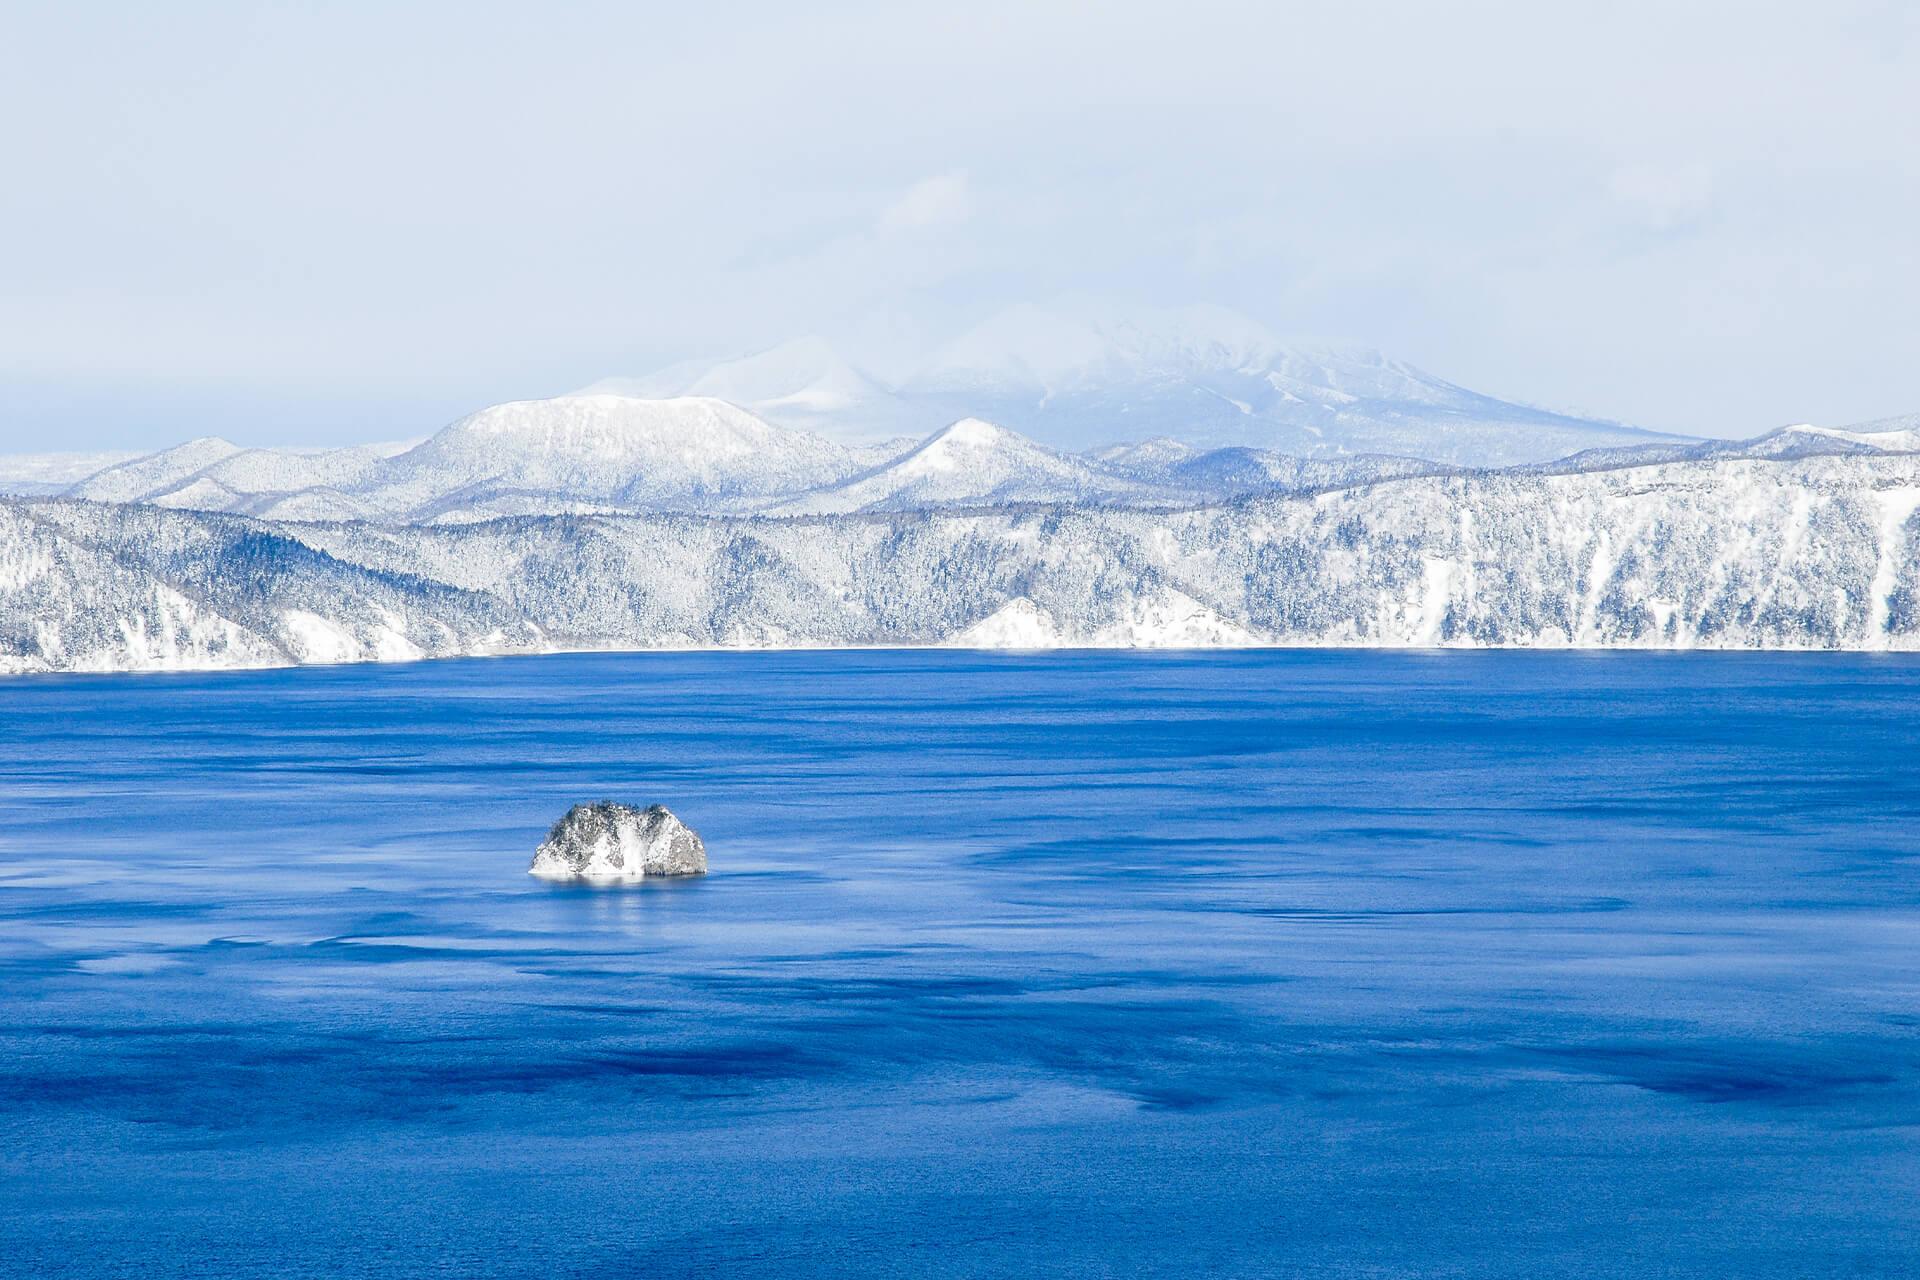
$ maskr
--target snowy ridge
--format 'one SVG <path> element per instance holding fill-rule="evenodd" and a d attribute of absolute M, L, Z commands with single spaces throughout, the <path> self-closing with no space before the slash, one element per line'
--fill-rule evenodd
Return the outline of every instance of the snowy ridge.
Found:
<path fill-rule="evenodd" d="M 184 484 L 208 468 L 243 451 L 241 447 L 218 437 L 201 437 L 153 454 L 145 455 L 108 468 L 88 477 L 70 491 L 75 496 L 103 502 L 132 502 L 152 499 Z"/>
<path fill-rule="evenodd" d="M 994 424 L 971 418 L 952 423 L 899 457 L 839 485 L 816 491 L 771 509 L 775 515 L 918 509 L 959 505 L 989 505 L 1028 502 L 1149 502 L 1169 495 L 1107 469 L 1094 460 L 1058 453 Z"/>
<path fill-rule="evenodd" d="M 408 521 L 451 515 L 485 516 L 584 503 L 636 508 L 694 500 L 717 504 L 831 482 L 857 468 L 858 460 L 845 448 L 815 436 L 777 428 L 724 401 L 704 398 L 645 400 L 607 395 L 502 404 L 460 420 L 419 446 L 387 462 L 378 481 L 361 493 L 365 500 Z"/>
<path fill-rule="evenodd" d="M 1716 440 L 1684 444 L 1669 444 L 1587 450 L 1559 459 L 1523 468 L 1550 474 L 1669 462 L 1726 458 L 1800 458 L 1822 456 L 1901 454 L 1920 451 L 1920 419 L 1894 419 L 1838 429 L 1802 424 L 1779 428 L 1749 439 L 1736 441 Z"/>
<path fill-rule="evenodd" d="M 843 446 L 810 434 L 774 426 L 723 400 L 693 397 L 659 400 L 600 395 L 500 404 L 463 418 L 411 448 L 396 453 L 371 446 L 317 451 L 244 449 L 217 438 L 201 439 L 102 469 L 64 491 L 76 498 L 301 520 L 461 521 L 515 514 L 634 510 L 751 509 L 845 478 L 882 460 L 873 450 Z"/>
<path fill-rule="evenodd" d="M 10 671 L 152 669 L 375 660 L 557 649 L 962 644 L 994 646 L 1181 645 L 1515 646 L 1920 649 L 1920 454 L 1707 458 L 1591 471 L 1423 474 L 1237 504 L 1158 511 L 1072 504 L 773 518 L 670 514 L 523 517 L 466 525 L 277 524 L 226 515 L 58 500 L 0 499 L 0 667 Z"/>
<path fill-rule="evenodd" d="M 1297 492 L 1394 475 L 1442 471 L 1438 464 L 1371 456 L 1301 459 L 1242 447 L 1204 452 L 1169 441 L 1100 451 L 1098 456 L 1064 454 L 985 420 L 962 418 L 925 438 L 849 446 L 769 423 L 726 401 L 693 397 L 655 401 L 607 394 L 501 404 L 458 421 L 424 442 L 400 452 L 364 447 L 311 451 L 243 449 L 212 437 L 107 467 L 69 487 L 40 485 L 30 492 L 256 516 L 268 520 L 460 523 L 516 515 L 656 512 L 800 514 L 1037 502 L 1075 502 L 1156 507 L 1224 501 L 1259 493 Z"/>

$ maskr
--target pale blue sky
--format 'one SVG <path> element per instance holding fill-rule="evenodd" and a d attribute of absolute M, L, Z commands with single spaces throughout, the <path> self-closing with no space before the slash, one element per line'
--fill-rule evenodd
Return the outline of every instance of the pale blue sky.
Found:
<path fill-rule="evenodd" d="M 1219 301 L 1283 331 L 1375 345 L 1479 390 L 1687 433 L 1748 433 L 1791 420 L 1835 422 L 1920 410 L 1920 147 L 1920 7 L 1901 4 L 1218 4 L 714 5 L 0 4 L 0 450 L 141 446 L 214 431 L 251 444 L 415 436 L 488 401 L 553 393 L 675 359 L 824 331 L 879 365 L 1011 301 L 1089 292 L 1153 303 Z"/>

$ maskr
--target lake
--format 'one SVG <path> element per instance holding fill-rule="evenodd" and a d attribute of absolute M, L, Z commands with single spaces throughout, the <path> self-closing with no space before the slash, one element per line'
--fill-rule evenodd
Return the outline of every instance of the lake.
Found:
<path fill-rule="evenodd" d="M 1381 1277 L 1908 1276 L 1920 1269 L 1920 660 L 1834 655 L 1327 652 L 1178 654 L 885 652 L 590 655 L 186 676 L 25 678 L 0 683 L 0 1273 L 41 1277 L 1316 1275 Z M 546 884 L 524 874 L 535 843 L 572 802 L 666 802 L 707 839 L 712 874 L 607 890 Z"/>

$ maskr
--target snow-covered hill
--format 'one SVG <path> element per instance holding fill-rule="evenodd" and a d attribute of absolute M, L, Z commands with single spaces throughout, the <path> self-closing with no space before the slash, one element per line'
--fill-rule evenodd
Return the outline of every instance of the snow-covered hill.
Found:
<path fill-rule="evenodd" d="M 1743 441 L 1712 440 L 1685 444 L 1661 444 L 1583 451 L 1565 458 L 1532 465 L 1523 469 L 1544 472 L 1568 472 L 1681 461 L 1733 458 L 1765 458 L 1786 459 L 1825 456 L 1870 456 L 1920 452 L 1920 416 L 1839 428 L 1799 424 L 1780 428 Z"/>
<path fill-rule="evenodd" d="M 243 448 L 218 437 L 205 437 L 98 470 L 65 491 L 72 496 L 107 502 L 138 502 L 196 510 L 222 510 L 280 518 L 299 512 L 321 518 L 355 518 L 372 514 L 372 509 L 344 495 L 374 477 L 392 451 L 375 445 L 321 450 Z M 320 503 L 313 495 L 326 495 L 332 500 Z M 288 503 L 297 494 L 307 501 Z"/>
<path fill-rule="evenodd" d="M 1092 454 L 1109 468 L 1192 504 L 1274 493 L 1303 493 L 1397 477 L 1447 473 L 1454 468 L 1422 460 L 1370 454 L 1306 458 L 1238 446 L 1202 451 L 1167 440 L 1153 440 L 1137 446 L 1110 447 Z"/>
<path fill-rule="evenodd" d="M 1166 492 L 1118 473 L 1092 459 L 1058 453 L 999 426 L 977 419 L 964 419 L 947 426 L 897 458 L 835 486 L 815 490 L 772 509 L 775 514 L 816 514 L 863 511 L 884 511 L 1023 503 L 1098 503 L 1166 501 Z"/>
<path fill-rule="evenodd" d="M 514 518 L 469 525 L 278 524 L 152 506 L 0 499 L 0 667 L 15 671 L 253 665 L 600 647 L 927 644 L 1059 645 L 1116 644 L 1472 645 L 1920 649 L 1920 455 L 1873 453 L 1780 458 L 1707 458 L 1587 471 L 1466 473 L 1388 479 L 1311 494 L 1167 511 L 1063 505 L 772 518 L 669 514 Z"/>
<path fill-rule="evenodd" d="M 410 449 L 367 447 L 326 450 L 244 449 L 218 438 L 205 438 L 103 468 L 64 490 L 73 497 L 300 520 L 460 521 L 510 514 L 622 510 L 737 510 L 769 505 L 862 471 L 905 447 L 904 441 L 856 448 L 770 424 L 725 401 L 695 397 L 649 401 L 608 394 L 500 404 L 466 417 Z"/>
<path fill-rule="evenodd" d="M 241 447 L 218 437 L 200 437 L 154 453 L 139 456 L 91 475 L 69 491 L 73 496 L 104 502 L 128 502 L 151 501 L 190 483 L 199 473 L 243 451 Z"/>
<path fill-rule="evenodd" d="M 603 509 L 724 508 L 837 481 L 860 468 L 866 460 L 848 448 L 813 435 L 776 427 L 725 401 L 696 397 L 656 400 L 598 395 L 500 404 L 458 421 L 417 447 L 391 460 L 357 496 L 401 520 L 459 519 L 586 506 Z"/>

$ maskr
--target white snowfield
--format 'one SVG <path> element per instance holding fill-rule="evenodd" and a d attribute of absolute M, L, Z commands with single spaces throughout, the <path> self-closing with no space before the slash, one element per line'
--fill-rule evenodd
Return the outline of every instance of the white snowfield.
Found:
<path fill-rule="evenodd" d="M 1162 511 L 1068 502 L 790 517 L 669 513 L 526 516 L 457 524 L 290 523 L 138 505 L 0 498 L 0 668 L 12 672 L 209 668 L 591 649 L 933 645 L 1033 648 L 1072 646 L 1475 646 L 1913 650 L 1920 646 L 1920 455 L 1906 453 L 1773 454 L 1763 444 L 1752 452 L 1629 465 L 1392 477 L 1333 489 Z"/>

